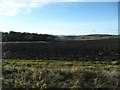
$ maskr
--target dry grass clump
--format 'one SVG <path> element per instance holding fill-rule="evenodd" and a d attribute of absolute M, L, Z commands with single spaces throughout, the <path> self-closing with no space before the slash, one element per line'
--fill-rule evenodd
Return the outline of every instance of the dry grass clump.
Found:
<path fill-rule="evenodd" d="M 72 88 L 70 89 L 79 88 L 92 88 L 90 89 L 97 88 L 117 88 L 119 84 L 120 76 L 119 67 L 116 65 L 107 65 L 95 64 L 88 62 L 71 62 L 74 64 L 72 65 L 70 61 L 66 62 L 67 61 L 62 62 L 58 61 L 57 62 L 53 61 L 45 62 L 46 61 L 36 62 L 38 61 L 29 64 L 30 61 L 21 61 L 21 64 L 16 61 L 14 63 L 10 61 L 6 61 L 8 62 L 3 62 L 3 78 L 2 76 L 3 84 L 2 82 L 3 88 L 43 88 Z M 91 64 L 91 68 L 90 66 Z"/>

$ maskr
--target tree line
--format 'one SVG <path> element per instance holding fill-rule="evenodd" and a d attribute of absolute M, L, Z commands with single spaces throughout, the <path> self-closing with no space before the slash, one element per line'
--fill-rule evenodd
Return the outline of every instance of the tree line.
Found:
<path fill-rule="evenodd" d="M 45 34 L 29 33 L 27 32 L 19 32 L 11 31 L 9 32 L 2 32 L 2 41 L 5 42 L 10 42 L 23 41 L 44 41 L 48 42 L 55 41 L 57 37 L 53 35 Z"/>

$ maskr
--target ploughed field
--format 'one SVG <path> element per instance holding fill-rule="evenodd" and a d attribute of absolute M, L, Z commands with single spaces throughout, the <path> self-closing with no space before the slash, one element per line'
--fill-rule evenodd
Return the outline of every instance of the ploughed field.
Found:
<path fill-rule="evenodd" d="M 118 43 L 120 40 L 116 39 L 107 39 L 105 40 L 95 40 L 77 41 L 59 41 L 47 43 L 37 43 L 33 42 L 23 43 L 3 43 L 3 59 L 34 59 L 51 60 L 72 60 L 89 61 L 97 61 L 101 60 L 104 61 L 104 60 L 108 61 L 115 60 L 119 60 L 119 47 Z"/>
<path fill-rule="evenodd" d="M 120 84 L 120 66 L 114 61 L 111 62 L 107 61 L 94 61 L 96 62 L 91 61 L 87 61 L 81 62 L 83 61 L 77 61 L 51 60 L 16 60 L 13 59 L 9 60 L 3 60 L 2 63 L 2 84 L 3 90 L 6 88 L 37 88 L 41 89 L 42 88 L 74 88 L 72 89 L 79 88 L 87 88 L 91 89 L 96 88 L 112 88 L 109 90 L 119 90 Z"/>

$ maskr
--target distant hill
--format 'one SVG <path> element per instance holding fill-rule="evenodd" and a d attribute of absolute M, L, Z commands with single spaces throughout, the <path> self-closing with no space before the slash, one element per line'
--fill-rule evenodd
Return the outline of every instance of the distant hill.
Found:
<path fill-rule="evenodd" d="M 38 42 L 38 41 L 43 43 L 43 41 L 46 42 L 62 41 L 66 41 L 67 39 L 67 41 L 71 40 L 74 41 L 89 40 L 94 40 L 109 39 L 113 39 L 118 38 L 118 35 L 101 34 L 97 34 L 83 35 L 56 35 L 42 34 L 33 33 L 23 32 L 19 32 L 12 31 L 8 32 L 2 32 L 2 41 L 5 42 L 24 42 L 22 41 L 27 42 Z"/>
<path fill-rule="evenodd" d="M 65 35 L 57 36 L 57 40 L 94 40 L 107 39 L 111 39 L 118 38 L 118 35 L 114 35 L 104 34 L 91 34 L 89 35 L 82 35 L 74 36 L 70 35 L 72 36 L 68 35 L 70 36 Z"/>

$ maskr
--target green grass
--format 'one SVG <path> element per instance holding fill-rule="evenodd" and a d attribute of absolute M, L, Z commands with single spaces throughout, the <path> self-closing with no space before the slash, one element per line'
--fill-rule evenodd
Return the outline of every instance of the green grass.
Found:
<path fill-rule="evenodd" d="M 88 61 L 90 62 L 70 61 L 51 60 L 3 60 L 2 64 L 3 66 L 3 72 L 2 70 L 3 76 L 2 78 L 3 82 L 3 88 L 44 88 L 115 88 L 117 87 L 120 75 L 120 70 L 119 68 L 120 66 L 111 62 L 100 61 L 92 62 Z"/>

